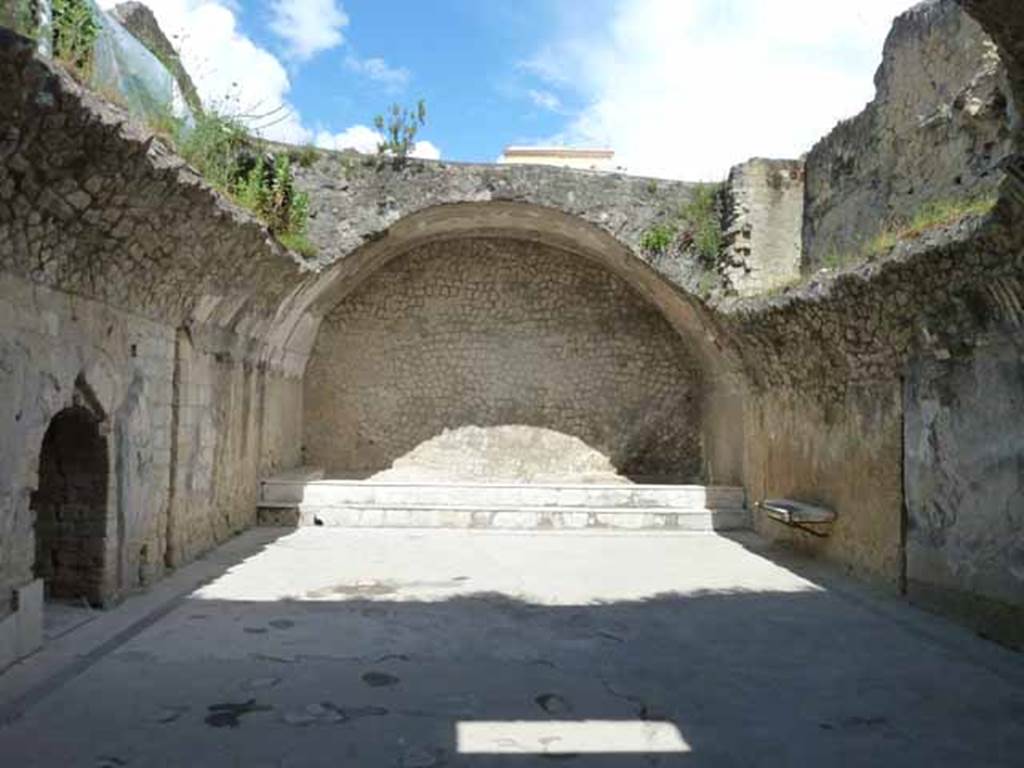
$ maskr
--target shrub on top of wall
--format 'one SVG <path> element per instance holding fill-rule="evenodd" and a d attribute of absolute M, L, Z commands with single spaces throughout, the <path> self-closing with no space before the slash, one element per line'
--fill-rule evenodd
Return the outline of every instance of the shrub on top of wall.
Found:
<path fill-rule="evenodd" d="M 92 7 L 87 0 L 52 0 L 52 22 L 51 31 L 54 56 L 68 67 L 71 72 L 83 80 L 87 80 L 90 76 L 93 64 L 93 51 L 100 29 L 98 20 L 94 16 Z"/>
<path fill-rule="evenodd" d="M 170 138 L 183 157 L 199 171 L 210 184 L 256 215 L 285 246 L 307 257 L 315 256 L 316 248 L 306 237 L 309 207 L 308 194 L 296 190 L 290 158 L 287 153 L 267 152 L 261 142 L 248 133 L 239 119 L 221 114 L 208 108 L 190 128 L 170 120 Z M 168 127 L 161 124 L 153 128 L 166 135 Z"/>
<path fill-rule="evenodd" d="M 968 218 L 988 215 L 995 207 L 996 199 L 992 194 L 954 199 L 935 200 L 924 204 L 908 217 L 890 220 L 877 235 L 859 249 L 846 251 L 833 247 L 828 250 L 822 260 L 822 267 L 833 271 L 854 266 L 883 257 L 892 251 L 898 244 L 914 240 L 933 230 L 953 226 Z"/>
<path fill-rule="evenodd" d="M 718 199 L 720 187 L 715 184 L 700 184 L 695 188 L 692 198 L 680 209 L 672 220 L 655 225 L 643 233 L 640 245 L 643 250 L 653 253 L 663 253 L 676 243 L 683 252 L 691 251 L 696 254 L 705 267 L 712 267 L 716 264 L 723 245 L 723 234 Z"/>

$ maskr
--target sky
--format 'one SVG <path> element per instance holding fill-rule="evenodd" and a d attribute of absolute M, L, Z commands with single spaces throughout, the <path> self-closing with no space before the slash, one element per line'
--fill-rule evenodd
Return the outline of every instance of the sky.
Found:
<path fill-rule="evenodd" d="M 458 161 L 494 162 L 507 145 L 603 146 L 616 150 L 616 164 L 635 174 L 692 180 L 723 180 L 731 166 L 753 157 L 799 157 L 840 120 L 856 115 L 873 96 L 873 78 L 892 19 L 913 3 L 905 0 L 456 0 L 144 0 L 178 49 L 205 102 L 231 114 L 254 115 L 250 127 L 272 139 L 373 152 L 378 139 L 372 120 L 394 102 L 411 107 L 424 98 L 429 113 L 415 150 L 417 156 Z"/>

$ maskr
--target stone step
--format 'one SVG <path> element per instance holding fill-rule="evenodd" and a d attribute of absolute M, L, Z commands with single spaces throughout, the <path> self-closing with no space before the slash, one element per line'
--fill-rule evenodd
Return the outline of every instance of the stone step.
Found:
<path fill-rule="evenodd" d="M 261 480 L 260 485 L 260 502 L 288 503 L 296 503 L 302 501 L 304 486 L 309 483 L 322 480 L 325 473 L 323 468 L 310 466 L 304 466 L 284 471 L 272 477 Z"/>
<path fill-rule="evenodd" d="M 591 529 L 596 528 L 641 530 L 720 531 L 747 529 L 751 526 L 749 511 L 741 507 L 731 508 L 677 510 L 664 507 L 574 507 L 562 508 L 516 507 L 482 508 L 422 505 L 401 507 L 362 505 L 323 506 L 304 503 L 296 509 L 298 525 L 321 525 L 329 527 L 528 529 Z"/>
<path fill-rule="evenodd" d="M 305 481 L 273 478 L 261 482 L 260 503 L 300 504 L 314 507 L 371 506 L 407 508 L 425 507 L 429 508 L 450 507 L 464 509 L 519 508 L 667 508 L 684 511 L 745 507 L 743 488 L 716 486 L 674 485 L 519 484 L 511 483 L 408 483 L 331 480 Z"/>

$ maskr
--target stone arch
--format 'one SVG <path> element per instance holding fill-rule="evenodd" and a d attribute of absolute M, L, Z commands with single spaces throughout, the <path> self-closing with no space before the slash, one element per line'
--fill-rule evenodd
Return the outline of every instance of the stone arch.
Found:
<path fill-rule="evenodd" d="M 724 356 L 714 347 L 715 334 L 701 302 L 673 286 L 609 234 L 571 215 L 525 203 L 490 202 L 441 205 L 409 216 L 323 274 L 307 299 L 310 312 L 321 319 L 306 371 L 306 446 L 310 462 L 359 476 L 384 470 L 390 461 L 468 461 L 498 475 L 485 479 L 532 479 L 561 472 L 602 474 L 602 459 L 621 475 L 695 482 L 705 479 L 701 446 L 703 398 Z M 533 452 L 537 465 L 524 468 L 516 453 Z M 329 449 L 336 442 L 345 446 L 344 458 Z M 346 431 L 360 440 L 342 440 Z M 354 460 L 359 466 L 336 466 Z"/>
<path fill-rule="evenodd" d="M 724 333 L 720 330 L 711 311 L 699 299 L 685 292 L 641 257 L 627 244 L 593 223 L 563 211 L 531 203 L 500 201 L 445 203 L 406 215 L 353 251 L 338 259 L 292 296 L 270 339 L 292 350 L 309 350 L 317 331 L 317 323 L 303 322 L 304 317 L 320 318 L 385 264 L 410 250 L 432 242 L 479 237 L 511 238 L 553 247 L 602 266 L 625 281 L 660 312 L 705 366 L 732 370 L 737 360 L 731 353 Z M 282 343 L 280 336 L 282 330 L 291 336 Z"/>
<path fill-rule="evenodd" d="M 45 580 L 48 597 L 83 599 L 99 605 L 106 597 L 109 527 L 108 498 L 110 467 L 108 443 L 98 413 L 85 405 L 77 403 L 60 410 L 51 420 L 42 441 L 39 462 L 39 482 L 32 498 L 32 508 L 35 514 L 35 576 Z"/>

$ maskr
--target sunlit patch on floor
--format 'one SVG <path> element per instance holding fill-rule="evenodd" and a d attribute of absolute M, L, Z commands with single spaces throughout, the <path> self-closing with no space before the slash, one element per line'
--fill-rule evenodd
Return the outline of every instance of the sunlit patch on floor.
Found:
<path fill-rule="evenodd" d="M 668 722 L 585 720 L 581 721 L 464 721 L 456 723 L 456 737 L 457 749 L 460 754 L 542 754 L 555 755 L 576 754 L 675 753 L 689 752 L 690 748 L 675 725 Z"/>

